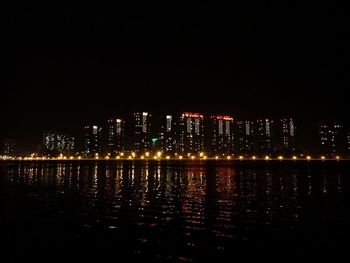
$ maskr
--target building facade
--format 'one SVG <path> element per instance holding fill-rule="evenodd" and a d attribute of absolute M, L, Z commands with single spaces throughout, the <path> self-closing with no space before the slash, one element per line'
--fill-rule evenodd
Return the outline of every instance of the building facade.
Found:
<path fill-rule="evenodd" d="M 133 116 L 133 137 L 131 145 L 131 150 L 137 152 L 142 152 L 147 151 L 151 149 L 151 119 L 152 117 L 150 113 L 146 112 L 136 112 Z"/>
<path fill-rule="evenodd" d="M 177 125 L 176 121 L 173 115 L 164 115 L 166 116 L 161 116 L 160 121 L 159 143 L 160 150 L 167 153 L 173 153 L 175 152 L 175 148 L 177 141 L 176 139 L 177 131 L 176 132 Z"/>
<path fill-rule="evenodd" d="M 43 141 L 42 145 L 43 145 L 42 153 L 43 155 L 54 156 L 61 154 L 70 154 L 74 153 L 75 147 L 75 139 L 74 137 L 52 131 L 44 131 L 43 134 Z"/>
<path fill-rule="evenodd" d="M 276 122 L 275 128 L 274 131 L 274 151 L 279 154 L 294 154 L 296 151 L 296 138 L 295 140 L 296 128 L 295 123 L 293 118 L 283 118 Z"/>
<path fill-rule="evenodd" d="M 204 151 L 204 116 L 199 113 L 194 113 L 186 112 L 181 114 L 179 120 L 179 125 L 178 127 L 179 131 L 179 135 L 178 152 L 182 154 L 195 154 Z"/>
<path fill-rule="evenodd" d="M 206 134 L 206 136 L 210 136 L 210 144 L 209 151 L 214 154 L 232 154 L 234 146 L 233 122 L 233 118 L 230 116 L 215 115 L 217 116 L 211 116 L 209 122 L 209 129 Z"/>
<path fill-rule="evenodd" d="M 254 122 L 253 145 L 254 153 L 257 154 L 264 155 L 268 155 L 272 154 L 272 147 L 273 127 L 274 123 L 272 120 L 268 119 L 260 119 Z"/>
<path fill-rule="evenodd" d="M 100 126 L 96 125 L 89 125 L 84 127 L 84 153 L 86 157 L 93 157 L 97 155 L 101 154 L 102 148 L 102 144 L 101 146 L 102 140 L 102 129 Z"/>
<path fill-rule="evenodd" d="M 117 154 L 117 153 L 125 151 L 125 122 L 123 119 L 117 118 L 115 119 L 109 119 L 107 122 L 107 130 L 108 134 L 107 137 L 108 143 L 107 141 L 108 147 L 107 148 L 108 153 L 113 154 Z"/>
<path fill-rule="evenodd" d="M 345 141 L 345 136 L 343 133 L 343 128 L 341 124 L 337 123 L 333 123 L 331 124 L 320 124 L 319 127 L 320 153 L 324 155 L 331 156 L 344 153 Z"/>
<path fill-rule="evenodd" d="M 245 155 L 249 155 L 254 153 L 254 122 L 252 121 L 239 121 L 236 123 L 235 132 L 235 144 L 236 146 L 235 153 Z"/>

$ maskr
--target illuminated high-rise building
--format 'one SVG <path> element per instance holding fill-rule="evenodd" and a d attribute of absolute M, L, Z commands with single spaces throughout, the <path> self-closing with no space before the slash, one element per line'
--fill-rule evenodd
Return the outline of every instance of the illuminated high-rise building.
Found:
<path fill-rule="evenodd" d="M 280 154 L 290 154 L 295 153 L 296 149 L 296 145 L 295 138 L 296 128 L 295 123 L 293 118 L 285 118 L 281 119 L 275 123 L 273 144 L 274 152 Z"/>
<path fill-rule="evenodd" d="M 254 153 L 259 154 L 270 154 L 272 151 L 272 133 L 273 121 L 269 119 L 261 119 L 254 122 L 254 139 L 253 148 Z"/>
<path fill-rule="evenodd" d="M 55 141 L 56 139 L 55 144 L 55 146 L 57 151 L 63 151 L 65 149 L 66 137 L 65 135 L 61 134 L 56 134 Z"/>
<path fill-rule="evenodd" d="M 107 127 L 108 135 L 108 152 L 112 154 L 116 154 L 125 150 L 125 121 L 119 118 L 115 118 L 117 119 L 109 119 L 107 125 L 108 123 L 108 129 Z"/>
<path fill-rule="evenodd" d="M 159 144 L 161 150 L 168 153 L 172 153 L 175 151 L 176 141 L 176 122 L 173 115 L 166 115 L 161 117 L 160 122 Z"/>
<path fill-rule="evenodd" d="M 254 152 L 254 148 L 253 150 L 254 144 L 254 122 L 252 121 L 239 121 L 236 123 L 235 134 L 235 145 L 236 145 L 235 149 L 235 153 L 248 155 L 249 154 L 253 154 Z"/>
<path fill-rule="evenodd" d="M 6 139 L 4 142 L 4 155 L 8 157 L 14 157 L 15 153 L 15 141 L 12 139 Z"/>
<path fill-rule="evenodd" d="M 343 132 L 343 128 L 341 124 L 336 123 L 334 124 L 320 124 L 319 128 L 320 150 L 322 155 L 323 154 L 329 156 L 333 156 L 337 154 L 344 153 L 345 143 L 345 137 L 346 137 Z"/>
<path fill-rule="evenodd" d="M 59 133 L 52 131 L 44 131 L 43 134 L 43 145 L 42 154 L 46 155 L 55 156 L 62 153 L 64 154 L 68 153 L 70 154 L 74 152 L 75 146 L 75 141 L 74 137 L 69 136 Z"/>
<path fill-rule="evenodd" d="M 208 124 L 209 129 L 208 129 L 207 133 L 210 137 L 210 146 L 209 148 L 212 153 L 219 154 L 233 154 L 233 118 L 230 116 L 226 116 L 218 115 L 216 116 L 211 116 L 209 126 Z"/>
<path fill-rule="evenodd" d="M 179 138 L 178 151 L 181 153 L 196 153 L 204 151 L 204 116 L 199 113 L 191 113 L 188 112 L 181 114 L 179 121 L 179 128 L 178 126 L 179 134 Z"/>
<path fill-rule="evenodd" d="M 101 133 L 102 129 L 100 126 L 96 125 L 89 125 L 84 127 L 85 137 L 84 143 L 85 147 L 85 155 L 88 157 L 93 157 L 101 153 Z"/>
<path fill-rule="evenodd" d="M 132 142 L 131 149 L 132 150 L 136 152 L 141 152 L 150 150 L 151 146 L 151 114 L 147 112 L 136 112 L 135 114 L 134 112 L 133 129 L 133 138 Z"/>
<path fill-rule="evenodd" d="M 75 149 L 75 138 L 71 136 L 66 136 L 65 140 L 64 151 L 65 151 L 69 153 L 73 153 Z"/>

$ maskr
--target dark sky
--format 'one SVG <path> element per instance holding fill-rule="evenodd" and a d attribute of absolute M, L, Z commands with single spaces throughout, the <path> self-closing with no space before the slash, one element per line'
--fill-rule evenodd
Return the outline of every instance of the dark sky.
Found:
<path fill-rule="evenodd" d="M 296 5 L 292 3 L 264 3 L 254 6 L 250 3 L 245 6 L 201 3 L 181 5 L 174 1 L 162 5 L 147 2 L 142 5 L 137 4 L 108 6 L 84 5 L 60 7 L 19 7 L 3 10 L 7 29 L 3 51 L 4 80 L 2 84 L 0 112 L 1 121 L 0 140 L 9 137 L 16 139 L 19 150 L 30 151 L 35 150 L 44 129 L 57 129 L 77 136 L 86 122 L 102 122 L 108 117 L 144 109 L 156 112 L 177 111 L 195 111 L 232 114 L 238 119 L 265 117 L 291 116 L 296 118 L 303 131 L 310 132 L 319 119 L 332 119 L 346 121 L 349 117 L 347 89 L 349 85 L 349 30 L 344 7 L 332 0 L 325 5 Z"/>

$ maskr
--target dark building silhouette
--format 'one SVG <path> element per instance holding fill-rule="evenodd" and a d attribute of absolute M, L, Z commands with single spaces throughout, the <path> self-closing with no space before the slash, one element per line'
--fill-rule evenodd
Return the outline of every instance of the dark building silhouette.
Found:
<path fill-rule="evenodd" d="M 274 122 L 272 120 L 268 119 L 261 119 L 254 122 L 253 143 L 253 152 L 256 154 L 264 155 L 268 155 L 272 153 L 272 144 L 273 130 L 273 126 Z"/>
<path fill-rule="evenodd" d="M 108 145 L 107 149 L 108 153 L 112 154 L 116 154 L 124 151 L 125 149 L 125 122 L 124 120 L 119 118 L 114 118 L 116 119 L 109 119 L 107 122 L 108 141 Z"/>
<path fill-rule="evenodd" d="M 133 122 L 132 133 L 133 133 L 132 137 L 133 137 L 131 145 L 131 150 L 137 152 L 144 152 L 150 150 L 152 145 L 151 144 L 151 119 L 152 117 L 150 113 L 146 112 L 136 112 L 133 116 Z"/>
<path fill-rule="evenodd" d="M 15 155 L 15 141 L 12 139 L 5 139 L 4 144 L 4 155 L 10 157 L 14 157 Z"/>
<path fill-rule="evenodd" d="M 233 118 L 230 116 L 215 115 L 217 116 L 211 116 L 206 131 L 205 137 L 209 137 L 209 144 L 208 151 L 214 154 L 233 154 L 234 138 L 233 129 L 234 127 L 233 122 Z"/>
<path fill-rule="evenodd" d="M 296 152 L 296 142 L 295 138 L 296 128 L 295 123 L 293 118 L 284 118 L 277 121 L 275 122 L 274 129 L 273 141 L 274 147 L 274 152 L 280 154 L 292 154 Z"/>
<path fill-rule="evenodd" d="M 194 113 L 186 112 L 180 115 L 179 124 L 179 137 L 178 152 L 184 154 L 189 154 L 193 153 L 193 154 L 204 151 L 204 116 L 199 113 Z"/>
<path fill-rule="evenodd" d="M 320 150 L 321 154 L 329 156 L 334 156 L 338 154 L 344 154 L 346 147 L 346 135 L 345 133 L 342 125 L 338 123 L 324 123 L 319 125 Z"/>
<path fill-rule="evenodd" d="M 253 150 L 254 144 L 254 122 L 252 121 L 238 121 L 236 124 L 234 137 L 235 141 L 235 153 L 245 155 L 253 154 L 254 152 L 254 148 Z"/>
<path fill-rule="evenodd" d="M 102 138 L 102 129 L 100 126 L 96 125 L 89 125 L 84 127 L 85 138 L 84 141 L 84 153 L 86 157 L 93 157 L 100 154 L 102 149 L 102 144 L 101 146 Z"/>
<path fill-rule="evenodd" d="M 177 132 L 177 123 L 173 115 L 162 115 L 160 119 L 159 143 L 160 150 L 161 150 L 167 153 L 174 153 L 175 151 L 175 147 L 177 142 L 176 138 Z"/>
<path fill-rule="evenodd" d="M 350 132 L 347 132 L 347 156 L 350 157 Z"/>

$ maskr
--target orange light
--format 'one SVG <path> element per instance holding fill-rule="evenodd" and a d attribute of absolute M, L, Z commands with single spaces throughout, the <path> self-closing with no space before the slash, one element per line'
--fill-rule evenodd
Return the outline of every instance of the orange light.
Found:
<path fill-rule="evenodd" d="M 224 115 L 219 115 L 214 117 L 218 120 L 222 120 L 231 121 L 234 119 L 230 116 L 226 116 L 228 115 L 222 116 Z"/>

